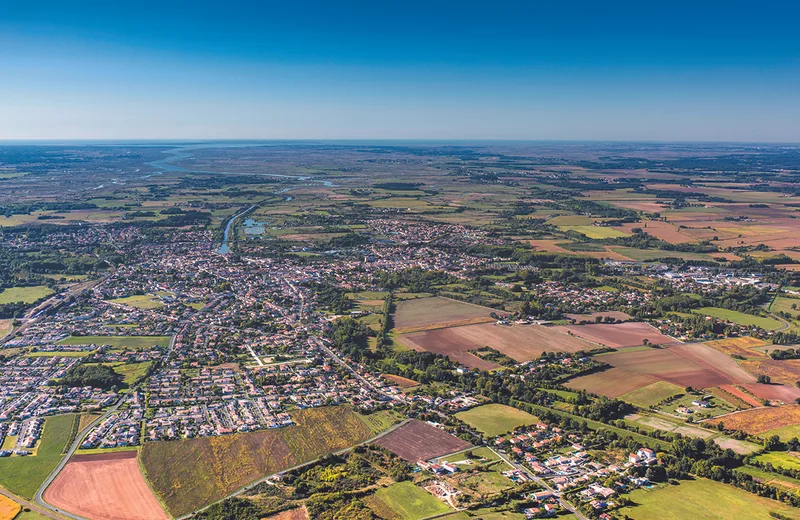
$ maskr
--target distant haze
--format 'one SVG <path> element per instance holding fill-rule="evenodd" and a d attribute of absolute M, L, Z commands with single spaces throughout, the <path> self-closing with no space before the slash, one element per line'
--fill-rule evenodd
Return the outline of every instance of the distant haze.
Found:
<path fill-rule="evenodd" d="M 342 2 L 140 1 L 121 8 L 116 1 L 40 2 L 4 2 L 0 11 L 0 139 L 543 139 L 800 142 L 800 33 L 796 28 L 800 7 L 789 2 L 671 2 L 667 4 L 616 2 L 480 2 L 466 1 Z"/>

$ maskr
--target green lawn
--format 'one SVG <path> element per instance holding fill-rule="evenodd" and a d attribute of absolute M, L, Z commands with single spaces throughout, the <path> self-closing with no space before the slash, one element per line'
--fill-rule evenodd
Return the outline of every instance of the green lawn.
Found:
<path fill-rule="evenodd" d="M 141 309 L 151 309 L 163 307 L 163 303 L 156 297 L 152 295 L 135 295 L 127 297 L 108 300 L 111 303 L 115 303 Z"/>
<path fill-rule="evenodd" d="M 761 463 L 771 463 L 774 468 L 782 468 L 794 470 L 800 470 L 800 457 L 789 452 L 767 452 L 752 458 Z"/>
<path fill-rule="evenodd" d="M 779 502 L 758 496 L 728 485 L 705 479 L 698 479 L 691 481 L 682 481 L 678 486 L 668 485 L 652 489 L 638 489 L 627 496 L 638 505 L 619 509 L 619 516 L 627 515 L 638 520 L 680 520 L 689 519 L 722 520 L 734 519 L 741 520 L 773 520 L 769 512 L 776 512 L 794 519 L 800 518 L 800 510 Z"/>
<path fill-rule="evenodd" d="M 727 309 L 714 307 L 702 307 L 704 308 L 694 309 L 692 312 L 696 314 L 700 314 L 714 317 L 734 323 L 749 326 L 753 325 L 761 328 L 765 330 L 773 330 L 781 327 L 782 323 L 772 318 L 755 316 Z"/>
<path fill-rule="evenodd" d="M 671 383 L 664 381 L 658 381 L 627 393 L 618 398 L 641 408 L 648 408 L 656 405 L 668 398 L 678 394 L 683 393 L 684 389 Z"/>
<path fill-rule="evenodd" d="M 71 414 L 58 416 L 47 417 L 36 456 L 0 458 L 0 485 L 26 499 L 32 499 L 39 487 L 53 470 L 62 458 L 62 452 L 71 438 L 76 415 Z"/>
<path fill-rule="evenodd" d="M 397 513 L 402 520 L 419 520 L 434 515 L 449 512 L 451 508 L 426 491 L 409 482 L 401 482 L 379 490 L 375 493 L 375 497 L 384 503 L 390 509 Z"/>
<path fill-rule="evenodd" d="M 521 426 L 538 423 L 539 419 L 532 415 L 516 408 L 500 404 L 487 404 L 462 412 L 455 414 L 458 418 L 486 435 L 491 437 L 507 433 Z"/>
<path fill-rule="evenodd" d="M 46 286 L 32 286 L 30 287 L 18 287 L 8 288 L 0 292 L 0 305 L 19 302 L 28 303 L 32 303 L 44 297 L 48 296 L 54 292 L 53 290 Z"/>
<path fill-rule="evenodd" d="M 143 350 L 151 348 L 155 345 L 166 347 L 170 344 L 170 336 L 71 336 L 59 342 L 59 344 L 66 345 L 88 345 L 92 344 L 101 345 L 110 345 L 114 348 L 125 348 L 135 350 Z"/>

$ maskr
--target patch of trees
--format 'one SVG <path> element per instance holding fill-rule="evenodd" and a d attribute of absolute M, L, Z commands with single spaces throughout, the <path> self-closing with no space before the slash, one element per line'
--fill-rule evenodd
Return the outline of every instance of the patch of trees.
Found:
<path fill-rule="evenodd" d="M 797 359 L 800 358 L 800 348 L 796 349 L 788 348 L 790 349 L 779 350 L 775 350 L 771 351 L 769 355 L 772 359 L 779 360 Z"/>
<path fill-rule="evenodd" d="M 224 500 L 211 506 L 207 509 L 193 516 L 193 518 L 200 520 L 259 520 L 265 515 L 265 511 L 253 501 L 236 497 L 232 497 Z"/>
<path fill-rule="evenodd" d="M 373 187 L 375 188 L 393 191 L 409 191 L 414 190 L 423 185 L 422 183 L 410 182 L 386 182 L 382 183 L 374 184 Z"/>
<path fill-rule="evenodd" d="M 118 388 L 123 385 L 123 376 L 114 371 L 113 368 L 106 365 L 85 363 L 71 367 L 59 382 L 59 384 L 70 387 L 80 387 L 89 386 L 106 390 L 116 387 Z"/>

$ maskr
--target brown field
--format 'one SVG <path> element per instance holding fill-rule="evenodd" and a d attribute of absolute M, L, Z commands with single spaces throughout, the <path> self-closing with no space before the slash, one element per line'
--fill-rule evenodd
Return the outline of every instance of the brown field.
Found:
<path fill-rule="evenodd" d="M 416 332 L 430 331 L 435 330 L 442 329 L 487 323 L 493 323 L 497 320 L 487 316 L 488 317 L 479 317 L 461 320 L 457 320 L 410 327 L 397 328 L 393 329 L 396 334 L 408 334 Z"/>
<path fill-rule="evenodd" d="M 305 507 L 298 508 L 281 512 L 267 517 L 263 520 L 309 520 L 308 514 Z"/>
<path fill-rule="evenodd" d="M 644 339 L 648 339 L 652 344 L 666 344 L 675 343 L 676 340 L 664 335 L 646 323 L 640 322 L 629 322 L 621 324 L 599 324 L 553 327 L 564 332 L 568 331 L 577 336 L 601 345 L 616 348 L 642 345 Z"/>
<path fill-rule="evenodd" d="M 647 220 L 649 221 L 634 223 L 627 223 L 613 228 L 631 235 L 633 228 L 640 228 L 645 232 L 655 237 L 670 243 L 675 244 L 694 242 L 695 238 L 686 234 L 677 226 L 668 222 Z"/>
<path fill-rule="evenodd" d="M 378 440 L 376 444 L 396 454 L 408 462 L 414 463 L 419 460 L 428 460 L 471 447 L 469 443 L 433 426 L 418 420 L 413 420 Z"/>
<path fill-rule="evenodd" d="M 399 376 L 391 374 L 383 374 L 380 376 L 389 382 L 401 388 L 410 388 L 420 385 L 417 381 Z"/>
<path fill-rule="evenodd" d="M 545 351 L 574 352 L 596 348 L 593 343 L 559 332 L 556 328 L 536 325 L 520 325 L 508 326 L 492 324 L 480 324 L 407 334 L 398 338 L 402 343 L 415 350 L 432 352 L 450 357 L 450 359 L 469 367 L 490 370 L 499 366 L 474 355 L 468 351 L 488 346 L 520 362 L 536 359 Z"/>
<path fill-rule="evenodd" d="M 665 205 L 652 201 L 628 200 L 609 200 L 605 202 L 618 207 L 649 213 L 663 213 L 665 209 Z"/>
<path fill-rule="evenodd" d="M 596 359 L 612 365 L 611 369 L 570 380 L 566 386 L 576 389 L 584 389 L 590 392 L 611 397 L 617 397 L 657 381 L 665 381 L 684 387 L 706 388 L 731 383 L 750 383 L 755 382 L 754 378 L 742 369 L 731 359 L 725 355 L 699 344 L 679 344 L 667 348 L 627 351 L 602 355 Z"/>
<path fill-rule="evenodd" d="M 761 399 L 765 399 L 771 401 L 779 401 L 785 403 L 794 403 L 797 398 L 800 398 L 800 389 L 793 385 L 783 385 L 750 383 L 739 385 L 745 390 L 751 393 Z"/>
<path fill-rule="evenodd" d="M 758 435 L 762 433 L 782 427 L 800 424 L 800 405 L 788 405 L 777 407 L 767 407 L 748 410 L 737 412 L 721 417 L 709 420 L 708 422 L 714 424 L 722 422 L 726 429 L 739 430 L 752 435 Z"/>
<path fill-rule="evenodd" d="M 729 338 L 707 342 L 704 344 L 714 349 L 729 355 L 739 355 L 743 357 L 765 357 L 764 353 L 754 349 L 767 345 L 767 342 L 753 337 L 743 337 L 739 338 Z"/>
<path fill-rule="evenodd" d="M 526 242 L 530 244 L 536 251 L 559 253 L 573 254 L 575 253 L 558 245 L 569 242 L 563 239 L 552 240 L 542 239 L 538 239 L 536 240 L 527 240 Z"/>
<path fill-rule="evenodd" d="M 800 378 L 800 359 L 782 360 L 772 360 L 770 357 L 763 360 L 747 360 L 739 362 L 742 367 L 755 376 L 764 375 L 769 376 L 772 382 L 789 385 L 794 385 Z"/>
<path fill-rule="evenodd" d="M 394 319 L 396 328 L 400 330 L 413 327 L 427 326 L 449 322 L 479 318 L 488 318 L 493 309 L 440 297 L 431 297 L 402 301 L 397 304 Z"/>
<path fill-rule="evenodd" d="M 137 460 L 137 452 L 116 452 L 107 454 L 74 456 L 46 491 L 44 497 L 47 502 L 74 514 L 95 520 L 156 520 L 169 518 L 152 492 L 140 471 Z"/>
<path fill-rule="evenodd" d="M 577 322 L 585 321 L 594 323 L 595 320 L 598 316 L 602 318 L 611 317 L 615 318 L 617 321 L 622 322 L 630 320 L 632 316 L 620 311 L 607 311 L 603 312 L 594 312 L 586 314 L 567 314 L 565 315 L 567 319 L 573 319 Z"/>
<path fill-rule="evenodd" d="M 723 391 L 731 395 L 736 399 L 742 401 L 745 405 L 753 407 L 757 407 L 762 406 L 762 403 L 756 398 L 743 390 L 737 386 L 731 385 L 721 385 L 719 388 Z"/>

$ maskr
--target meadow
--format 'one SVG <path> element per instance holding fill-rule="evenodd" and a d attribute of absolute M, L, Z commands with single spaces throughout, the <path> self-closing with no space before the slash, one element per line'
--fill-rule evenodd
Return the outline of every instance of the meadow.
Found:
<path fill-rule="evenodd" d="M 145 350 L 157 346 L 166 348 L 169 344 L 171 340 L 171 336 L 71 336 L 58 342 L 58 344 L 65 345 L 109 345 L 117 349 Z"/>
<path fill-rule="evenodd" d="M 519 409 L 497 403 L 479 406 L 466 411 L 457 413 L 455 416 L 489 437 L 492 437 L 510 432 L 519 427 L 538 423 L 539 419 L 532 415 Z"/>
<path fill-rule="evenodd" d="M 647 408 L 657 405 L 666 399 L 684 392 L 683 388 L 665 381 L 659 381 L 622 395 L 621 394 L 620 399 L 641 408 Z"/>
<path fill-rule="evenodd" d="M 4 289 L 0 294 L 0 305 L 19 302 L 28 303 L 33 303 L 40 299 L 53 294 L 53 290 L 46 286 L 32 286 L 28 287 L 15 287 Z"/>
<path fill-rule="evenodd" d="M 403 520 L 420 520 L 431 516 L 449 512 L 451 508 L 426 491 L 410 482 L 401 482 L 378 490 L 373 497 L 384 503 L 386 507 L 394 512 Z"/>
<path fill-rule="evenodd" d="M 710 316 L 741 325 L 756 326 L 765 330 L 773 330 L 781 327 L 782 323 L 772 318 L 766 317 L 755 316 L 727 309 L 715 307 L 702 307 L 692 311 L 693 313 L 703 315 Z"/>

